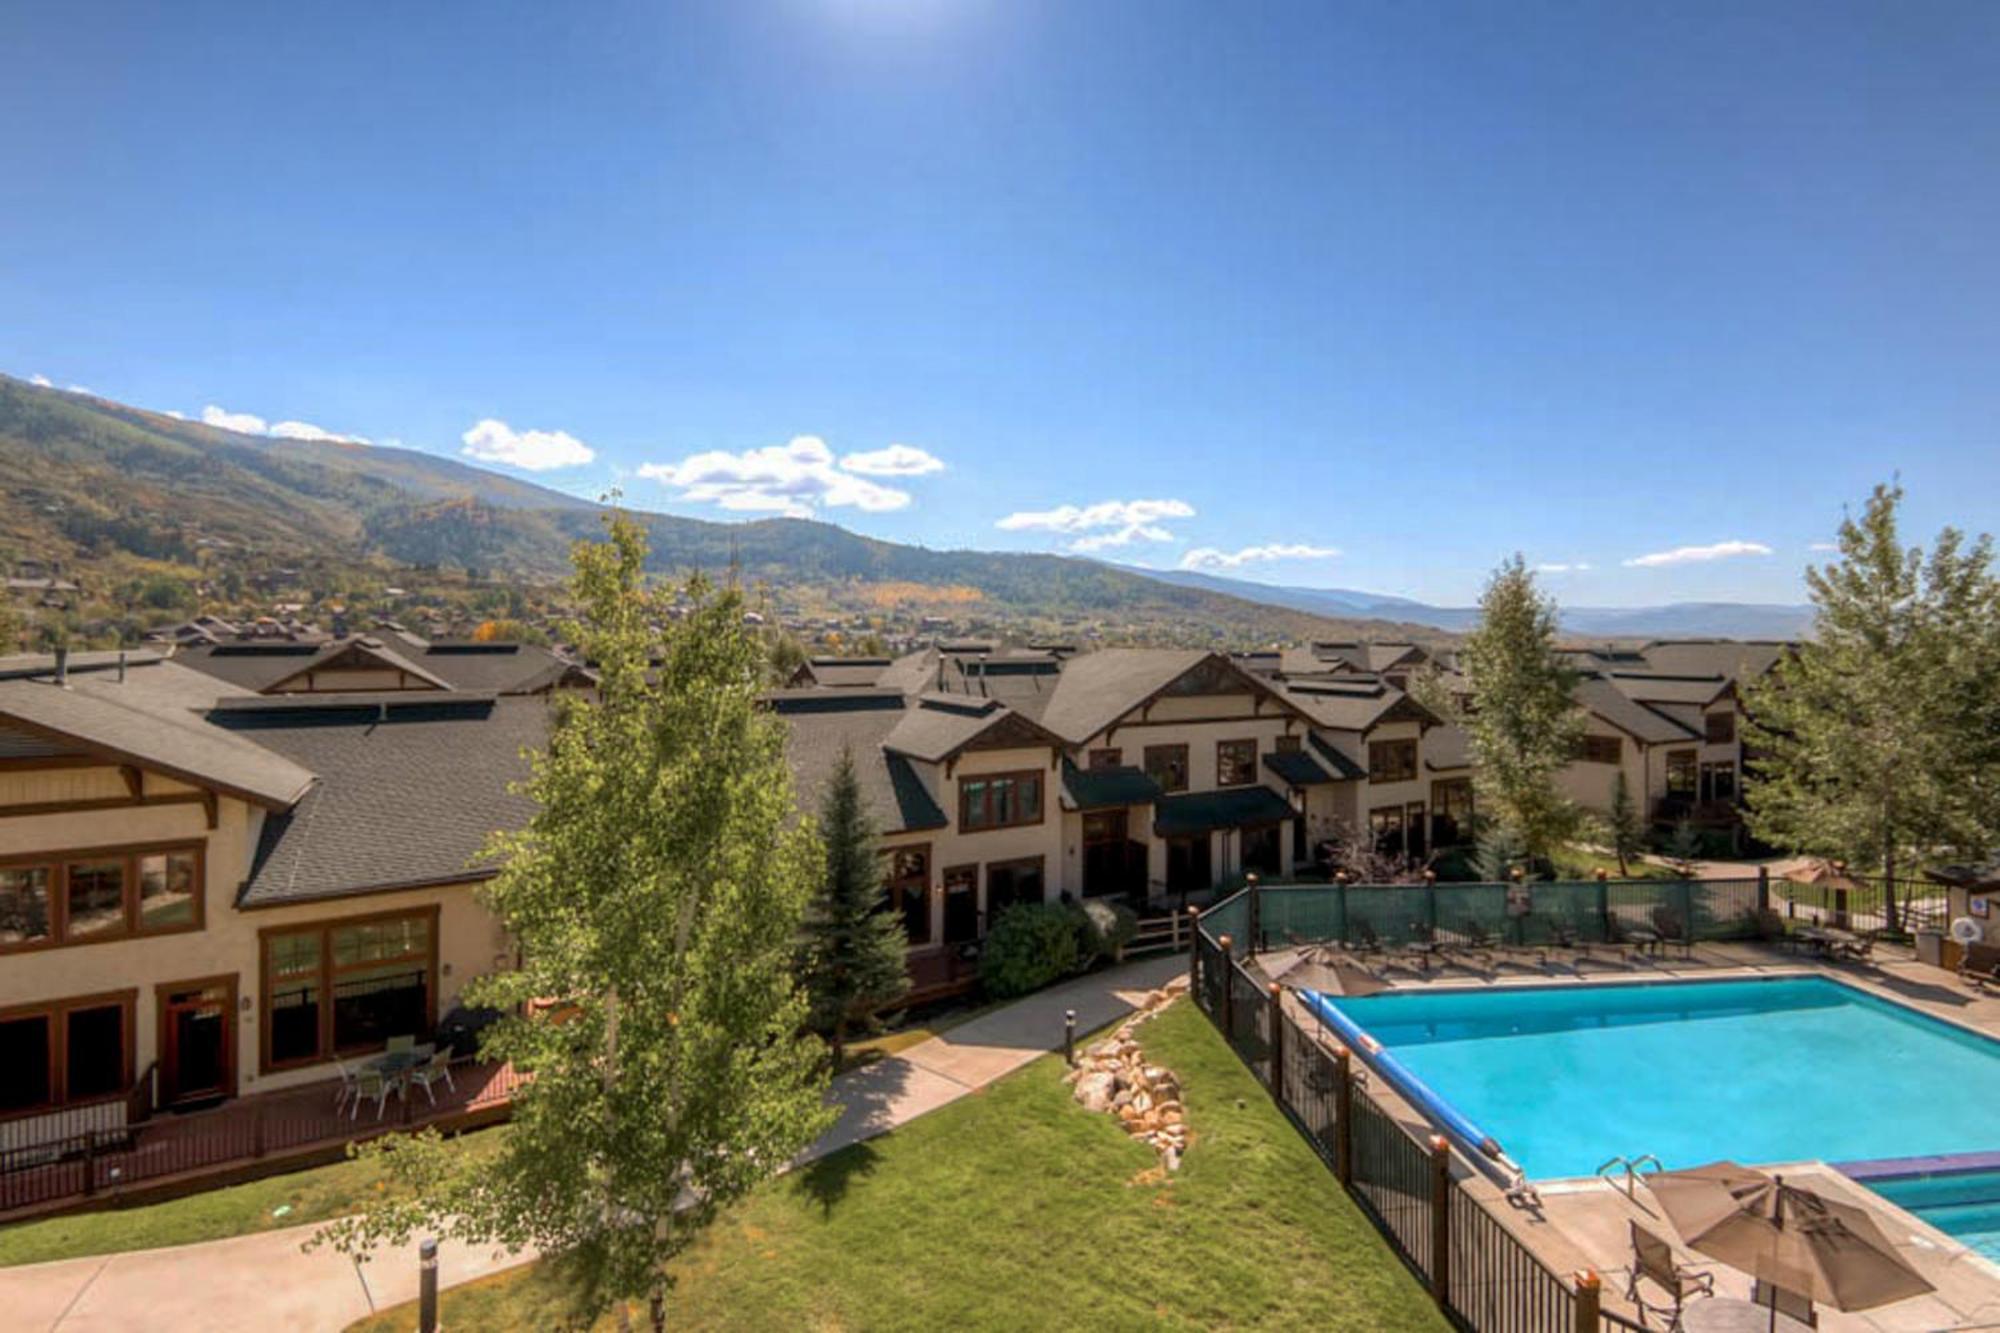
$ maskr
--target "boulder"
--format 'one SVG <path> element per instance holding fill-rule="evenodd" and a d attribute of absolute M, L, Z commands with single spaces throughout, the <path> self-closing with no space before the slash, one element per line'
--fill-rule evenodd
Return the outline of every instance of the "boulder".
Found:
<path fill-rule="evenodd" d="M 1075 1092 L 1076 1099 L 1084 1105 L 1086 1109 L 1095 1112 L 1102 1112 L 1109 1108 L 1114 1091 L 1113 1079 L 1108 1073 L 1094 1072 L 1079 1080 Z"/>

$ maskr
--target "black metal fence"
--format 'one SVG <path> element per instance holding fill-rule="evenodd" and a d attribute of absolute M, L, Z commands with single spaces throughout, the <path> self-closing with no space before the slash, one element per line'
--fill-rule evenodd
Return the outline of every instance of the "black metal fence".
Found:
<path fill-rule="evenodd" d="M 1804 884 L 1775 879 L 1771 881 L 1772 904 L 1783 916 L 1801 923 L 1837 926 L 1851 930 L 1912 935 L 1921 930 L 1944 931 L 1949 924 L 1947 888 L 1926 881 L 1890 880 L 1870 876 L 1848 876 L 1852 884 L 1830 883 Z"/>
<path fill-rule="evenodd" d="M 1548 1268 L 1477 1195 L 1452 1178 L 1448 1143 L 1417 1139 L 1361 1085 L 1349 1050 L 1318 1040 L 1287 1013 L 1277 989 L 1264 987 L 1234 955 L 1237 937 L 1210 933 L 1205 915 L 1190 958 L 1192 994 L 1202 1009 L 1411 1270 L 1429 1287 L 1440 1308 L 1455 1326 L 1471 1333 L 1597 1333 L 1620 1322 L 1601 1311 L 1597 1279 L 1587 1274 L 1572 1284 Z M 1222 919 L 1242 931 L 1251 927 L 1245 894 L 1218 906 L 1231 910 Z"/>

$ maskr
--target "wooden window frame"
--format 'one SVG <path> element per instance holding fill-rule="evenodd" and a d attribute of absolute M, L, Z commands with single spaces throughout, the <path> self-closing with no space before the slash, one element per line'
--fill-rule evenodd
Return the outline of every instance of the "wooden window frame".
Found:
<path fill-rule="evenodd" d="M 1586 734 L 1579 739 L 1578 762 L 1617 766 L 1622 765 L 1624 757 L 1623 737 Z M 1609 750 L 1608 758 L 1605 752 L 1607 745 Z"/>
<path fill-rule="evenodd" d="M 907 940 L 906 902 L 913 891 L 918 893 L 922 901 L 926 931 L 923 941 L 908 940 L 909 949 L 925 949 L 933 943 L 931 925 L 932 876 L 934 865 L 932 843 L 925 842 L 883 847 L 879 853 L 885 864 L 885 872 L 882 877 L 884 894 L 889 910 L 904 927 Z M 920 854 L 924 860 L 920 886 L 915 875 L 895 875 L 897 857 L 909 854 Z"/>
<path fill-rule="evenodd" d="M 1039 825 L 1046 821 L 1047 787 L 1042 769 L 1024 769 L 963 775 L 959 779 L 958 829 L 963 833 L 979 833 Z M 971 822 L 972 798 L 970 789 L 973 784 L 984 784 L 983 802 L 990 814 L 991 808 L 990 790 L 993 784 L 1002 781 L 1012 782 L 1016 788 L 1013 816 L 1004 821 Z M 1022 804 L 1018 794 L 1020 785 L 1030 780 L 1035 784 L 1037 795 L 1035 816 L 1026 818 L 1020 813 Z"/>
<path fill-rule="evenodd" d="M 1142 754 L 1144 771 L 1151 777 L 1154 772 L 1152 757 L 1155 753 L 1171 755 L 1177 752 L 1181 779 L 1178 785 L 1171 785 L 1156 778 L 1163 791 L 1170 794 L 1189 790 L 1191 779 L 1189 746 L 1184 743 L 1166 743 L 1144 746 Z"/>
<path fill-rule="evenodd" d="M 35 1105 L 0 1112 L 0 1122 L 81 1106 L 99 1104 L 127 1097 L 136 1077 L 136 1015 L 138 987 L 0 1008 L 0 1023 L 43 1016 L 48 1021 L 49 1039 L 47 1079 L 51 1099 Z M 77 1102 L 68 1098 L 68 1020 L 74 1010 L 117 1007 L 121 1010 L 122 1086 L 113 1092 L 98 1094 Z"/>
<path fill-rule="evenodd" d="M 1667 751 L 1663 768 L 1663 797 L 1699 800 L 1699 775 L 1700 771 L 1699 752 L 1694 748 Z M 1688 776 L 1688 784 L 1685 790 L 1677 790 L 1674 785 L 1674 777 L 1677 769 L 1685 771 Z"/>
<path fill-rule="evenodd" d="M 1734 744 L 1736 740 L 1736 716 L 1733 711 L 1704 713 L 1704 743 L 1714 745 Z M 1717 735 L 1718 725 L 1727 734 Z"/>
<path fill-rule="evenodd" d="M 338 1056 L 376 1048 L 366 1042 L 341 1048 L 334 1039 L 333 990 L 340 973 L 333 961 L 331 935 L 335 929 L 424 916 L 429 922 L 426 974 L 425 1028 L 436 1029 L 438 1005 L 441 904 L 340 917 L 323 918 L 263 928 L 258 931 L 259 1072 L 265 1074 L 326 1064 Z M 275 1062 L 271 1055 L 272 972 L 269 961 L 269 940 L 275 936 L 304 934 L 317 931 L 320 937 L 320 957 L 316 984 L 320 990 L 317 1051 L 310 1056 Z M 381 965 L 377 962 L 349 966 L 348 972 Z"/>
<path fill-rule="evenodd" d="M 1098 771 L 1102 769 L 1120 767 L 1122 762 L 1122 749 L 1118 747 L 1101 747 L 1090 749 L 1087 754 L 1086 771 Z"/>
<path fill-rule="evenodd" d="M 169 1040 L 168 997 L 175 992 L 224 988 L 227 992 L 225 1007 L 225 1076 L 226 1096 L 235 1097 L 240 1089 L 237 1017 L 239 1010 L 239 973 L 228 973 L 205 977 L 158 983 L 154 985 L 155 1025 L 155 1061 L 164 1067 Z"/>
<path fill-rule="evenodd" d="M 1016 872 L 1031 867 L 1042 879 L 1042 895 L 1037 901 L 1046 904 L 1048 887 L 1047 858 L 1045 854 L 1038 853 L 987 862 L 981 867 L 980 918 L 982 922 L 982 935 L 993 926 L 992 897 L 992 877 L 995 871 Z"/>
<path fill-rule="evenodd" d="M 1302 749 L 1302 737 L 1293 733 L 1287 733 L 1275 737 L 1273 753 L 1299 753 Z"/>
<path fill-rule="evenodd" d="M 1368 780 L 1385 785 L 1415 780 L 1419 775 L 1420 758 L 1418 741 L 1414 737 L 1369 741 Z M 1378 752 L 1385 755 L 1391 752 L 1402 753 L 1406 751 L 1409 757 L 1408 772 L 1391 772 L 1385 763 L 1378 762 Z"/>
<path fill-rule="evenodd" d="M 0 869 L 43 868 L 49 872 L 49 935 L 43 939 L 14 945 L 0 944 L 0 955 L 79 947 L 201 931 L 206 928 L 207 860 L 205 839 L 181 839 L 162 842 L 132 843 L 0 856 Z M 83 862 L 121 860 L 124 868 L 124 919 L 120 929 L 82 938 L 69 939 L 69 867 Z M 194 911 L 192 921 L 148 929 L 141 928 L 140 860 L 146 856 L 192 853 L 195 863 Z"/>
<path fill-rule="evenodd" d="M 1255 784 L 1257 780 L 1259 749 L 1257 740 L 1253 737 L 1221 740 L 1216 742 L 1216 787 L 1241 787 Z M 1225 781 L 1223 770 L 1223 755 L 1226 748 L 1246 746 L 1249 750 L 1250 757 L 1245 768 L 1245 775 L 1236 781 Z"/>

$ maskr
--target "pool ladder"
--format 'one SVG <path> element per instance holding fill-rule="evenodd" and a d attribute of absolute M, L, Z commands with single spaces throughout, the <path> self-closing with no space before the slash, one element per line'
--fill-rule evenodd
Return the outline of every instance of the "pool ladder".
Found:
<path fill-rule="evenodd" d="M 1647 1153 L 1635 1157 L 1615 1156 L 1598 1167 L 1594 1174 L 1612 1181 L 1615 1186 L 1622 1188 L 1629 1198 L 1636 1199 L 1636 1189 L 1642 1167 L 1649 1165 L 1657 1172 L 1665 1169 L 1663 1163 L 1654 1155 Z M 1613 1176 L 1616 1171 L 1623 1171 L 1622 1183 Z"/>

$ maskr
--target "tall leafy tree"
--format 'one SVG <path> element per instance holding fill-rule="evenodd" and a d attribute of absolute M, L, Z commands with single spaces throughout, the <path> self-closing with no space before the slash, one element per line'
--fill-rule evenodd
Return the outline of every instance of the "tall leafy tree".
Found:
<path fill-rule="evenodd" d="M 1470 740 L 1476 808 L 1491 829 L 1533 859 L 1547 858 L 1581 828 L 1582 813 L 1560 790 L 1556 776 L 1575 758 L 1585 721 L 1572 696 L 1576 675 L 1557 657 L 1556 604 L 1539 589 L 1518 553 L 1493 573 L 1481 597 L 1481 620 L 1459 649 L 1458 660 L 1471 700 L 1465 707 L 1434 674 L 1418 683 L 1418 700 L 1464 727 Z"/>
<path fill-rule="evenodd" d="M 529 1074 L 498 1152 L 470 1166 L 433 1136 L 390 1141 L 380 1150 L 402 1190 L 325 1234 L 349 1252 L 386 1241 L 405 1244 L 414 1228 L 558 1254 L 586 1312 L 643 1297 L 656 1329 L 665 1327 L 670 1263 L 723 1207 L 782 1166 L 826 1126 L 823 1048 L 805 1029 L 806 1004 L 792 977 L 795 943 L 823 861 L 814 828 L 795 819 L 780 720 L 756 706 L 763 649 L 744 625 L 741 596 L 694 581 L 682 591 L 683 617 L 669 616 L 670 598 L 642 580 L 646 543 L 638 525 L 619 515 L 609 522 L 609 541 L 577 545 L 573 589 L 583 620 L 567 629 L 601 674 L 596 699 L 566 698 L 526 788 L 539 807 L 525 830 L 495 837 L 491 850 L 505 859 L 483 898 L 518 943 L 519 966 L 474 980 L 467 999 L 510 1012 L 484 1035 L 482 1053 Z"/>
<path fill-rule="evenodd" d="M 901 922 L 886 911 L 874 829 L 866 811 L 851 751 L 843 751 L 822 803 L 821 833 L 827 859 L 819 891 L 808 910 L 801 968 L 815 1029 L 829 1034 L 835 1067 L 843 1060 L 848 1027 L 855 1017 L 895 1000 L 907 991 L 906 938 Z"/>
<path fill-rule="evenodd" d="M 1974 854 L 1987 850 L 2000 832 L 1996 814 L 1994 723 L 2000 722 L 1995 656 L 2000 605 L 1988 535 L 1969 542 L 1955 528 L 1942 529 L 1929 554 L 1902 544 L 1898 526 L 1901 487 L 1876 486 L 1861 516 L 1847 516 L 1838 533 L 1838 559 L 1805 571 L 1815 614 L 1813 636 L 1746 691 L 1747 810 L 1752 832 L 1777 846 L 1880 868 L 1892 885 L 1889 915 L 1894 923 L 1893 881 L 1909 859 L 1945 851 Z"/>

